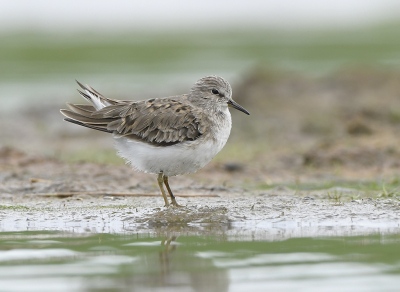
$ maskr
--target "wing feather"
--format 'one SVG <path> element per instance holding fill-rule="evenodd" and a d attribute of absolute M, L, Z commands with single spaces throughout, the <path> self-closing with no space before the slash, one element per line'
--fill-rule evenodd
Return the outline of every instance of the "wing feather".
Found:
<path fill-rule="evenodd" d="M 95 94 L 111 104 L 97 111 L 92 105 L 83 105 L 67 104 L 70 110 L 61 110 L 61 113 L 66 116 L 68 121 L 99 130 L 110 132 L 119 135 L 155 145 L 171 145 L 179 142 L 196 140 L 199 137 L 207 132 L 209 123 L 210 122 L 200 109 L 193 107 L 184 96 L 180 96 L 172 98 L 161 98 L 135 102 L 120 101 L 108 99 L 103 96 L 89 86 L 80 85 L 83 89 Z M 84 96 L 84 92 L 79 92 Z"/>

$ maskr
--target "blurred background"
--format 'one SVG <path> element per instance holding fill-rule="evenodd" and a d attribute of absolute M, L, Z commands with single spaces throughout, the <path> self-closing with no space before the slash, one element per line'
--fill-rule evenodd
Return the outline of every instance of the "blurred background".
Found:
<path fill-rule="evenodd" d="M 112 140 L 108 135 L 66 123 L 59 112 L 66 102 L 84 102 L 77 93 L 75 79 L 90 85 L 107 97 L 118 99 L 142 99 L 186 93 L 198 78 L 213 74 L 223 76 L 233 86 L 233 98 L 252 113 L 249 117 L 233 110 L 233 131 L 227 145 L 206 169 L 203 176 L 216 170 L 240 176 L 242 182 L 264 187 L 280 183 L 323 182 L 327 184 L 339 181 L 385 180 L 392 185 L 399 184 L 400 153 L 400 2 L 395 0 L 259 1 L 208 1 L 113 1 L 19 0 L 21 1 L 0 1 L 0 157 L 16 152 L 59 159 L 67 163 L 82 161 L 112 164 L 124 164 L 115 154 Z"/>
<path fill-rule="evenodd" d="M 74 0 L 0 0 L 0 232 L 0 291 L 152 291 L 165 289 L 182 291 L 397 291 L 399 286 L 400 150 L 400 0 L 206 0 L 198 1 L 166 0 L 136 1 Z M 160 208 L 164 205 L 155 176 L 133 172 L 116 154 L 110 135 L 65 122 L 59 111 L 67 102 L 86 103 L 78 94 L 75 79 L 94 88 L 108 98 L 138 100 L 186 93 L 199 78 L 213 74 L 222 76 L 232 84 L 234 99 L 250 112 L 250 116 L 232 109 L 233 128 L 228 143 L 214 159 L 198 173 L 171 178 L 170 182 L 175 194 L 193 196 L 177 198 L 179 203 L 187 206 L 183 211 Z M 132 194 L 120 198 L 117 193 Z M 136 197 L 152 194 L 156 197 Z"/>

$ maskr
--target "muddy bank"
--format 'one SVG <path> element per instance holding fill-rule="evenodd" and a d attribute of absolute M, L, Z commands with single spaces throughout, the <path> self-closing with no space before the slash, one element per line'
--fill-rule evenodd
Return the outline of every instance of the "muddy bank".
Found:
<path fill-rule="evenodd" d="M 305 197 L 295 196 L 292 190 L 278 188 L 267 192 L 250 192 L 234 193 L 213 191 L 219 197 L 178 197 L 178 202 L 185 206 L 181 208 L 164 208 L 162 197 L 114 197 L 110 196 L 100 197 L 82 196 L 67 198 L 39 198 L 32 194 L 17 199 L 7 198 L 3 193 L 0 203 L 0 231 L 53 230 L 76 232 L 115 233 L 153 233 L 216 234 L 254 236 L 260 239 L 277 240 L 295 237 L 361 235 L 377 233 L 387 234 L 400 232 L 400 203 L 389 199 L 362 199 L 341 203 L 319 198 L 319 192 L 311 192 Z"/>
<path fill-rule="evenodd" d="M 380 233 L 400 233 L 400 203 L 396 196 L 388 193 L 380 198 L 376 198 L 377 192 L 373 193 L 355 189 L 337 187 L 318 190 L 294 190 L 283 186 L 265 190 L 229 186 L 212 180 L 205 182 L 202 177 L 209 174 L 174 177 L 173 186 L 178 202 L 185 206 L 181 208 L 165 208 L 154 176 L 133 172 L 128 166 L 102 165 L 91 163 L 66 163 L 53 159 L 36 156 L 30 156 L 12 149 L 2 149 L 2 157 L 0 195 L 0 231 L 46 230 L 56 230 L 76 232 L 135 233 L 139 232 L 150 233 L 221 234 L 246 236 L 269 240 L 275 240 L 293 237 L 354 235 Z"/>

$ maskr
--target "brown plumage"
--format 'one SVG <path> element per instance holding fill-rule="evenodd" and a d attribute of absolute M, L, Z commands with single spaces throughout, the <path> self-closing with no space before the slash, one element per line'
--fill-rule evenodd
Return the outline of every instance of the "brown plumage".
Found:
<path fill-rule="evenodd" d="M 83 126 L 113 134 L 118 155 L 124 158 L 136 170 L 158 175 L 158 183 L 166 206 L 170 205 L 163 186 L 166 186 L 173 206 L 179 206 L 169 186 L 168 177 L 196 172 L 207 164 L 224 146 L 228 139 L 232 123 L 228 106 L 237 109 L 247 114 L 250 114 L 232 99 L 232 89 L 228 82 L 219 76 L 206 76 L 197 81 L 193 86 L 189 93 L 177 96 L 137 101 L 121 101 L 106 98 L 89 86 L 84 86 L 78 82 L 83 91 L 78 90 L 81 96 L 87 100 L 92 105 L 68 104 L 69 110 L 60 110 L 66 121 Z"/>
<path fill-rule="evenodd" d="M 193 107 L 187 99 L 188 95 L 184 95 L 173 97 L 152 99 L 141 101 L 122 101 L 105 98 L 91 87 L 86 87 L 78 83 L 83 89 L 100 98 L 107 106 L 98 110 L 93 106 L 67 103 L 70 110 L 61 110 L 67 121 L 93 129 L 125 136 L 125 137 L 161 146 L 170 145 L 185 141 L 192 141 L 207 132 L 207 117 L 200 109 Z M 86 94 L 78 90 L 85 99 L 90 99 Z"/>

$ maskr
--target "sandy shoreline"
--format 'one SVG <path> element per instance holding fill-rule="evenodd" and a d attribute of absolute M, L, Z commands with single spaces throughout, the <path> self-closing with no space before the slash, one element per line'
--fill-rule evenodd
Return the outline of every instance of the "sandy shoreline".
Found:
<path fill-rule="evenodd" d="M 395 197 L 371 197 L 372 193 L 350 188 L 337 187 L 319 190 L 303 190 L 297 191 L 284 186 L 263 190 L 246 188 L 238 186 L 227 186 L 221 178 L 225 178 L 224 174 L 217 180 L 212 169 L 200 172 L 194 175 L 173 177 L 173 189 L 182 208 L 165 207 L 154 176 L 131 171 L 128 166 L 102 165 L 91 163 L 66 163 L 50 158 L 31 156 L 10 150 L 1 167 L 0 202 L 0 231 L 49 230 L 82 233 L 86 232 L 105 233 L 148 233 L 155 234 L 169 232 L 212 235 L 220 233 L 245 237 L 255 237 L 266 240 L 278 240 L 295 237 L 334 236 L 400 232 L 400 201 Z M 208 181 L 204 179 L 207 175 L 215 178 Z M 127 193 L 139 195 L 125 196 L 120 193 Z"/>
<path fill-rule="evenodd" d="M 224 234 L 245 237 L 251 236 L 266 240 L 279 240 L 296 237 L 335 236 L 361 235 L 379 233 L 387 234 L 400 232 L 400 205 L 397 200 L 387 199 L 361 199 L 348 202 L 335 202 L 320 198 L 311 192 L 309 196 L 301 197 L 293 195 L 293 191 L 280 188 L 264 192 L 222 193 L 215 192 L 219 197 L 178 197 L 178 202 L 186 206 L 181 208 L 164 208 L 162 197 L 98 197 L 84 196 L 65 198 L 38 198 L 33 195 L 22 197 L 14 202 L 4 197 L 0 201 L 0 231 L 50 230 L 83 233 L 87 232 L 100 233 L 149 233 L 156 234 L 168 232 L 191 234 Z"/>

